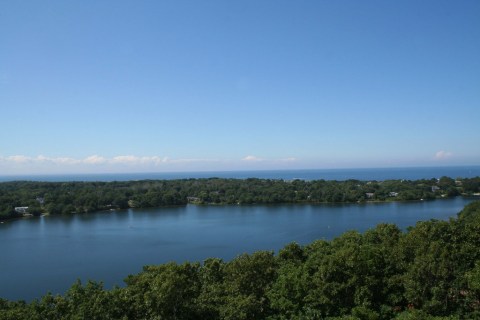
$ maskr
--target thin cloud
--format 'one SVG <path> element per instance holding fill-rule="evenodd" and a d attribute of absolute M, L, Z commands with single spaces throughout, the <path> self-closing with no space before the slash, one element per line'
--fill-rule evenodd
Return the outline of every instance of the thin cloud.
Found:
<path fill-rule="evenodd" d="M 109 158 L 98 155 L 92 155 L 85 158 L 77 159 L 69 157 L 49 157 L 42 155 L 36 157 L 32 157 L 21 155 L 15 155 L 11 156 L 0 156 L 0 160 L 4 163 L 19 164 L 52 164 L 75 165 L 103 165 L 107 164 L 114 165 L 156 165 L 182 163 L 209 162 L 219 162 L 220 160 L 216 159 L 194 158 L 188 158 L 172 159 L 167 157 L 153 156 L 143 156 L 143 157 L 132 155 L 120 155 Z"/>
<path fill-rule="evenodd" d="M 261 158 L 253 155 L 249 155 L 241 159 L 242 161 L 249 162 L 273 162 L 271 163 L 280 162 L 295 162 L 297 159 L 293 157 L 284 158 L 272 159 Z"/>
<path fill-rule="evenodd" d="M 143 156 L 143 157 L 132 155 L 120 155 L 109 158 L 98 155 L 93 155 L 83 158 L 78 159 L 69 157 L 49 157 L 42 155 L 32 157 L 21 155 L 14 155 L 12 156 L 0 156 L 0 161 L 20 164 L 37 163 L 44 163 L 72 165 L 81 164 L 92 165 L 115 164 L 133 165 L 146 164 L 153 164 L 155 165 L 181 163 L 210 162 L 217 162 L 228 161 L 214 158 L 185 158 L 173 159 L 168 157 L 152 156 Z M 261 158 L 253 155 L 249 155 L 241 159 L 241 161 L 252 162 L 295 162 L 297 159 L 293 157 L 272 159 Z"/>
<path fill-rule="evenodd" d="M 286 158 L 262 158 L 252 155 L 247 156 L 241 159 L 201 158 L 171 158 L 164 156 L 148 156 L 126 155 L 119 155 L 111 157 L 106 157 L 99 155 L 91 155 L 83 158 L 61 157 L 51 157 L 43 155 L 35 156 L 16 155 L 8 156 L 0 156 L 0 173 L 18 174 L 43 173 L 91 173 L 114 172 L 144 172 L 161 171 L 230 170 L 235 167 L 240 168 L 279 168 L 290 167 L 297 159 L 292 157 Z"/>
<path fill-rule="evenodd" d="M 113 157 L 110 161 L 111 163 L 128 164 L 135 164 L 140 163 L 142 158 L 136 156 L 130 155 L 122 155 L 124 156 L 119 156 Z"/>
<path fill-rule="evenodd" d="M 35 158 L 32 159 L 33 162 L 46 163 L 51 163 L 60 165 L 69 164 L 77 164 L 82 162 L 82 160 L 80 160 L 68 157 L 57 157 L 51 158 L 53 157 L 47 157 L 43 155 L 40 155 Z"/>
<path fill-rule="evenodd" d="M 247 156 L 243 158 L 242 157 L 242 161 L 255 162 L 264 161 L 264 159 L 262 158 L 257 157 L 253 155 L 249 155 Z"/>
<path fill-rule="evenodd" d="M 88 164 L 103 164 L 109 162 L 107 159 L 101 156 L 96 155 L 92 155 L 84 159 L 82 162 Z"/>
<path fill-rule="evenodd" d="M 15 163 L 19 164 L 23 164 L 31 162 L 32 158 L 26 156 L 20 155 L 15 155 L 13 156 L 5 157 L 6 161 Z"/>
<path fill-rule="evenodd" d="M 166 159 L 165 162 L 170 163 L 184 163 L 203 162 L 219 162 L 222 161 L 218 159 L 200 158 L 188 158 L 176 159 L 172 159 L 164 158 Z"/>
<path fill-rule="evenodd" d="M 442 150 L 435 153 L 434 159 L 438 160 L 442 160 L 447 159 L 453 156 L 454 155 L 450 152 L 444 151 Z"/>
<path fill-rule="evenodd" d="M 116 156 L 109 160 L 109 162 L 113 164 L 136 165 L 140 165 L 149 164 L 158 165 L 169 162 L 167 157 L 152 156 L 148 157 L 149 156 L 140 157 L 132 155 L 122 155 L 120 156 Z"/>
<path fill-rule="evenodd" d="M 66 164 L 71 165 L 80 163 L 81 161 L 79 160 L 67 157 L 60 157 L 56 158 L 53 158 L 52 161 L 57 164 Z"/>

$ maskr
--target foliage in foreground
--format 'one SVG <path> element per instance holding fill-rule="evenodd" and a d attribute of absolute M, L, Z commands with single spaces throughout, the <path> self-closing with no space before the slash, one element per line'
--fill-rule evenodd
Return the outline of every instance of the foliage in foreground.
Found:
<path fill-rule="evenodd" d="M 0 300 L 0 319 L 267 319 L 271 320 L 296 319 L 397 319 L 401 320 L 444 319 L 480 319 L 480 200 L 467 206 L 456 219 L 445 221 L 433 220 L 419 223 L 403 234 L 395 225 L 383 224 L 362 234 L 351 231 L 331 241 L 319 240 L 303 247 L 295 243 L 288 244 L 275 256 L 273 252 L 263 251 L 241 255 L 229 262 L 214 258 L 208 259 L 202 264 L 189 262 L 182 264 L 171 263 L 155 266 L 145 266 L 143 272 L 127 277 L 125 287 L 105 290 L 101 283 L 89 282 L 83 285 L 77 281 L 64 296 L 47 295 L 31 303 Z"/>

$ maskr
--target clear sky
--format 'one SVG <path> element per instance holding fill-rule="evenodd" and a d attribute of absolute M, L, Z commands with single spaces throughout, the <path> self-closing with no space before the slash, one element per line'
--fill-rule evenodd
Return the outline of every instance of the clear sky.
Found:
<path fill-rule="evenodd" d="M 356 1 L 256 1 L 29 1 L 1 0 L 0 8 L 0 174 L 126 172 L 371 167 L 431 166 L 480 164 L 480 1 Z"/>

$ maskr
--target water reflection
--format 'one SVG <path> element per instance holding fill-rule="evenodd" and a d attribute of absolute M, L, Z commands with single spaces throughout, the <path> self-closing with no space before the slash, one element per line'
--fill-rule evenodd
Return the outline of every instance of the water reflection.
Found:
<path fill-rule="evenodd" d="M 84 280 L 91 279 L 103 281 L 109 286 L 122 284 L 122 279 L 129 274 L 139 272 L 143 265 L 163 263 L 169 261 L 201 261 L 209 257 L 219 257 L 228 260 L 241 253 L 259 250 L 278 250 L 288 243 L 294 241 L 305 244 L 317 239 L 331 239 L 348 230 L 364 231 L 380 223 L 394 223 L 403 229 L 419 220 L 446 219 L 454 215 L 473 199 L 456 198 L 425 202 L 328 205 L 229 206 L 199 206 L 191 205 L 158 209 L 136 209 L 67 216 L 48 216 L 0 224 L 0 247 L 2 259 L 0 266 L 0 297 L 11 299 L 32 299 L 48 292 L 62 293 L 78 278 Z"/>

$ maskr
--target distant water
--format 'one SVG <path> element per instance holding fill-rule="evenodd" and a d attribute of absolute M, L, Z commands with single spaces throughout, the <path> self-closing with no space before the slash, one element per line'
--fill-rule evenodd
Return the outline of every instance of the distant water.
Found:
<path fill-rule="evenodd" d="M 243 179 L 252 178 L 275 179 L 293 180 L 291 179 L 314 180 L 337 180 L 339 181 L 351 179 L 364 180 L 375 180 L 379 181 L 393 179 L 403 179 L 412 180 L 438 178 L 445 176 L 455 178 L 459 177 L 468 178 L 480 176 L 480 166 L 453 166 L 449 167 L 415 167 L 393 168 L 368 168 L 346 169 L 320 169 L 298 170 L 266 170 L 244 171 L 220 171 L 198 172 L 179 172 L 135 173 L 101 174 L 76 174 L 54 175 L 0 175 L 0 181 L 28 180 L 35 181 L 119 181 L 153 179 L 166 179 L 164 180 L 198 178 L 212 178 L 210 177 Z"/>

